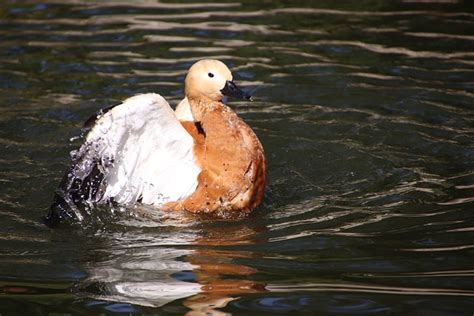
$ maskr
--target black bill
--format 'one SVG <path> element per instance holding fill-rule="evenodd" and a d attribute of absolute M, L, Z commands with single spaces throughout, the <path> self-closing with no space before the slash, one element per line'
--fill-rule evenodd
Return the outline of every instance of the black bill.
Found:
<path fill-rule="evenodd" d="M 237 98 L 245 100 L 252 100 L 252 97 L 237 87 L 233 81 L 231 81 L 227 80 L 225 85 L 223 89 L 221 91 L 223 95 Z"/>

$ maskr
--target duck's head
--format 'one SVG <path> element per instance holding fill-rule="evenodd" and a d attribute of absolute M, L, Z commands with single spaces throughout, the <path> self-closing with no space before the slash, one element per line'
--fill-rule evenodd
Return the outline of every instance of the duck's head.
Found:
<path fill-rule="evenodd" d="M 239 89 L 232 80 L 232 73 L 224 63 L 218 60 L 204 59 L 193 64 L 188 71 L 185 81 L 185 93 L 188 99 L 201 99 L 215 101 L 221 101 L 224 96 L 229 96 L 251 101 L 251 96 Z"/>

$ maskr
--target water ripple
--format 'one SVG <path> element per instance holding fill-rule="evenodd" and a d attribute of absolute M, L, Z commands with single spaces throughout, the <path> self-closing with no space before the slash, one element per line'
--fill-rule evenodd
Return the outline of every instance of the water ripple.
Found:
<path fill-rule="evenodd" d="M 467 3 L 435 4 L 380 1 L 375 8 L 365 4 L 220 2 L 174 3 L 151 1 L 29 1 L 0 3 L 0 114 L 0 245 L 2 249 L 0 285 L 6 308 L 21 300 L 27 314 L 54 311 L 37 305 L 38 295 L 55 297 L 62 313 L 101 314 L 104 310 L 143 313 L 179 312 L 231 313 L 243 310 L 251 312 L 309 312 L 431 314 L 472 311 L 472 241 L 473 169 L 474 34 L 470 29 L 474 16 Z M 168 214 L 146 207 L 106 209 L 84 227 L 66 227 L 52 231 L 43 226 L 40 218 L 45 212 L 68 161 L 68 153 L 79 144 L 82 122 L 95 110 L 141 92 L 160 92 L 173 106 L 183 98 L 182 81 L 192 61 L 203 58 L 220 58 L 233 68 L 235 80 L 257 99 L 252 103 L 230 101 L 230 105 L 250 124 L 264 144 L 268 161 L 268 186 L 263 206 L 249 217 L 234 221 Z"/>

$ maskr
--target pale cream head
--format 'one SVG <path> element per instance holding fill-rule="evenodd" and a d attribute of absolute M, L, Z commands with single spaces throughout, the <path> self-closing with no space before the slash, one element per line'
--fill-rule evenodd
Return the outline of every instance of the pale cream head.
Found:
<path fill-rule="evenodd" d="M 205 59 L 206 60 L 201 60 L 193 64 L 188 71 L 185 81 L 185 93 L 188 99 L 205 99 L 213 101 L 221 101 L 223 97 L 221 90 L 225 87 L 227 81 L 232 81 L 232 76 L 231 72 L 225 64 L 219 60 Z"/>

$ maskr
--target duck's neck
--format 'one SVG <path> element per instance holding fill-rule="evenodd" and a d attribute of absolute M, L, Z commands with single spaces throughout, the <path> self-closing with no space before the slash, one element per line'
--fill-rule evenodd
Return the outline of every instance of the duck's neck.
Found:
<path fill-rule="evenodd" d="M 215 101 L 205 98 L 189 98 L 188 96 L 188 101 L 190 105 L 191 111 L 195 121 L 199 122 L 203 120 L 206 114 L 206 113 L 214 111 L 220 107 L 224 106 L 223 105 L 220 101 Z"/>

